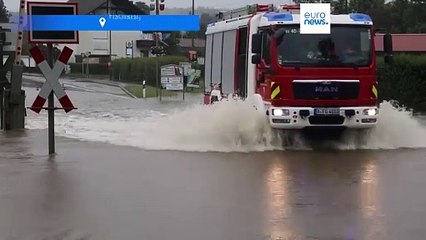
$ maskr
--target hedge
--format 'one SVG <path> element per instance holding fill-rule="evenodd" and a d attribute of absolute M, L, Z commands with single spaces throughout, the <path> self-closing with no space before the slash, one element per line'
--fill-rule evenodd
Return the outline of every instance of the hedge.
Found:
<path fill-rule="evenodd" d="M 412 109 L 417 112 L 426 112 L 426 56 L 399 55 L 394 57 L 393 64 L 387 65 L 380 63 L 378 67 L 379 87 L 379 97 L 381 101 L 386 100 L 395 100 L 402 106 Z"/>
<path fill-rule="evenodd" d="M 384 64 L 378 57 L 379 96 L 380 101 L 387 100 L 392 100 L 396 101 L 401 105 L 419 112 L 426 112 L 426 55 L 395 55 L 393 64 L 389 65 Z M 119 80 L 127 82 L 136 82 L 140 83 L 144 78 L 147 82 L 147 85 L 155 86 L 156 74 L 155 76 L 156 58 L 140 58 L 134 59 L 124 58 L 113 61 L 113 74 L 114 80 Z M 159 66 L 170 64 L 176 64 L 187 61 L 186 57 L 174 56 L 164 56 L 158 58 L 159 62 Z"/>
<path fill-rule="evenodd" d="M 88 64 L 89 66 L 89 74 L 92 75 L 109 75 L 108 64 Z M 76 74 L 81 74 L 82 72 L 82 64 L 80 63 L 70 63 L 71 73 Z M 86 73 L 87 65 L 87 64 L 84 64 L 84 70 Z"/>
<path fill-rule="evenodd" d="M 156 86 L 156 73 L 155 71 L 157 58 L 137 58 L 135 59 L 125 58 L 113 60 L 113 76 L 114 80 L 118 80 L 126 82 L 136 82 L 140 83 L 145 79 L 147 85 Z M 177 56 L 163 56 L 158 58 L 158 63 L 159 67 L 169 64 L 176 64 L 187 61 L 187 57 Z M 158 74 L 160 74 L 160 70 L 158 68 Z"/>

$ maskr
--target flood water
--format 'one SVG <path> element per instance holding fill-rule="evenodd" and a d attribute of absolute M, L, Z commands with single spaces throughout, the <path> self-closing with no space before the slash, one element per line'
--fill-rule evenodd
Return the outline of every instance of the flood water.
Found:
<path fill-rule="evenodd" d="M 177 99 L 167 101 L 130 99 L 117 88 L 94 84 L 70 82 L 69 96 L 79 109 L 67 115 L 56 113 L 57 156 L 47 157 L 47 118 L 45 113 L 38 115 L 28 111 L 26 131 L 0 133 L 0 239 L 175 239 L 190 240 L 245 239 L 262 240 L 281 239 L 425 239 L 424 220 L 426 216 L 426 124 L 421 117 L 412 118 L 408 112 L 392 108 L 388 103 L 382 104 L 380 124 L 363 142 L 356 141 L 349 135 L 338 142 L 325 142 L 322 149 L 312 149 L 301 138 L 291 146 L 283 145 L 278 134 L 268 128 L 263 119 L 249 106 L 241 102 L 230 102 L 210 107 L 199 105 L 199 96 L 187 96 L 185 103 Z M 27 105 L 31 105 L 37 90 L 27 85 Z"/>

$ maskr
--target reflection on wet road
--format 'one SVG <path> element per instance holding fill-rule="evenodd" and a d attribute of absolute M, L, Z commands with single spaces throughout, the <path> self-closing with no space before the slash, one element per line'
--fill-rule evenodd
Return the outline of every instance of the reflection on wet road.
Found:
<path fill-rule="evenodd" d="M 426 233 L 422 219 L 426 218 L 426 192 L 423 187 L 426 180 L 426 150 L 289 152 L 239 153 L 190 153 L 167 151 L 146 151 L 133 148 L 81 142 L 60 138 L 58 148 L 62 150 L 52 161 L 44 153 L 44 132 L 28 131 L 14 136 L 1 135 L 0 186 L 0 233 L 9 239 L 216 239 L 423 239 Z"/>

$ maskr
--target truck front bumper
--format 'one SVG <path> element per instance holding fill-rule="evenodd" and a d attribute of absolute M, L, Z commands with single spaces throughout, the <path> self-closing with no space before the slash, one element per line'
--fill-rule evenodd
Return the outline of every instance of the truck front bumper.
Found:
<path fill-rule="evenodd" d="M 369 128 L 373 127 L 377 124 L 379 111 L 377 107 L 366 106 L 364 107 L 351 107 L 329 108 L 298 107 L 272 107 L 267 108 L 266 114 L 268 115 L 269 121 L 272 128 L 283 129 L 301 129 L 309 127 L 335 127 L 358 128 Z"/>

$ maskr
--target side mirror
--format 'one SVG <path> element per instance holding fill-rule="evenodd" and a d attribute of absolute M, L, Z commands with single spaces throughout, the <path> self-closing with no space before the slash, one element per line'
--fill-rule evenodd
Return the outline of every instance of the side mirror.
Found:
<path fill-rule="evenodd" d="M 392 39 L 392 35 L 388 33 L 384 35 L 383 40 L 384 41 L 383 44 L 385 56 L 385 63 L 390 64 L 393 62 L 393 50 Z"/>
<path fill-rule="evenodd" d="M 286 33 L 286 30 L 283 28 L 279 28 L 278 30 L 274 32 L 274 35 L 273 35 L 277 42 L 277 43 L 281 43 L 283 38 Z"/>
<path fill-rule="evenodd" d="M 383 40 L 384 52 L 389 55 L 392 55 L 393 53 L 392 36 L 391 34 L 387 33 L 386 35 L 385 33 Z"/>
<path fill-rule="evenodd" d="M 374 34 L 381 33 L 385 33 L 386 31 L 386 29 L 384 28 L 375 28 L 374 30 Z"/>
<path fill-rule="evenodd" d="M 259 34 L 253 34 L 252 39 L 252 44 L 251 49 L 252 47 L 252 53 L 259 54 L 261 53 L 261 35 Z"/>
<path fill-rule="evenodd" d="M 253 55 L 252 58 L 252 64 L 260 64 L 261 62 L 261 56 L 257 54 L 255 55 Z"/>

